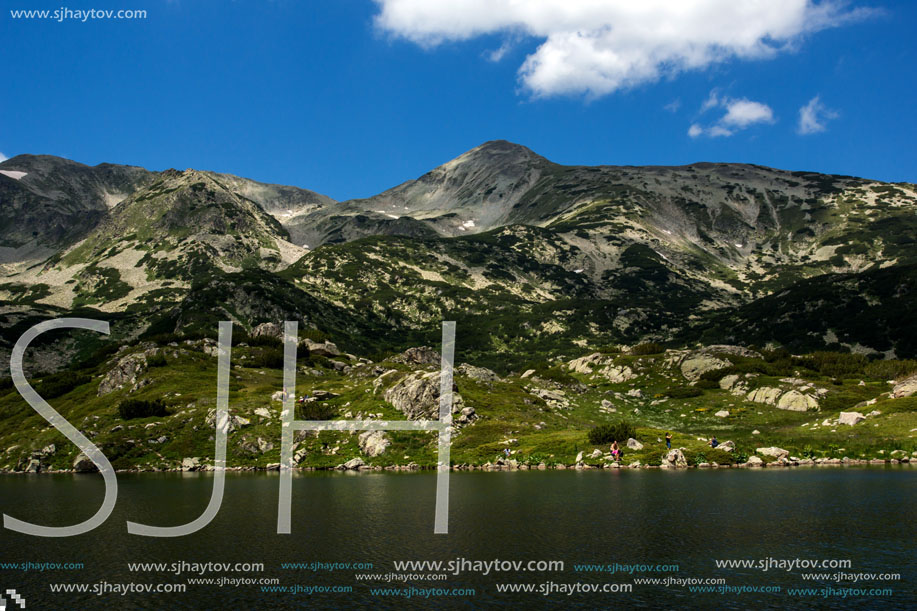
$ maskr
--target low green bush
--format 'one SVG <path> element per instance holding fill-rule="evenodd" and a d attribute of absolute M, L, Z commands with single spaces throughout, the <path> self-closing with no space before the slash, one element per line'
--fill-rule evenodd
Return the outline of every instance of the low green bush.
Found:
<path fill-rule="evenodd" d="M 71 372 L 64 372 L 45 377 L 40 384 L 37 385 L 36 390 L 43 399 L 50 399 L 59 397 L 69 392 L 77 387 L 89 382 L 93 379 L 88 375 L 84 374 L 75 374 Z"/>
<path fill-rule="evenodd" d="M 118 410 L 121 417 L 126 420 L 150 417 L 165 417 L 168 413 L 165 404 L 162 399 L 147 400 L 135 399 L 127 399 L 119 404 Z"/>
<path fill-rule="evenodd" d="M 333 406 L 321 401 L 316 401 L 303 404 L 298 407 L 303 420 L 331 420 L 337 416 L 337 412 Z"/>
<path fill-rule="evenodd" d="M 696 387 L 687 386 L 683 387 L 676 387 L 665 390 L 664 395 L 669 398 L 680 399 L 697 397 L 703 395 L 703 390 Z"/>
<path fill-rule="evenodd" d="M 591 429 L 588 434 L 588 439 L 591 444 L 596 445 L 603 445 L 612 443 L 614 441 L 621 443 L 625 442 L 629 438 L 635 438 L 636 434 L 636 428 L 630 423 L 621 419 L 621 421 L 599 425 Z"/>

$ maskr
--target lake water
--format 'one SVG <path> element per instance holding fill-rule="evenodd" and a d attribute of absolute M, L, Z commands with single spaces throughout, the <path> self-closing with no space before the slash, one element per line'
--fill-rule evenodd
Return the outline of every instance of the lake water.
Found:
<path fill-rule="evenodd" d="M 15 588 L 28 602 L 28 609 L 232 609 L 329 608 L 616 608 L 621 607 L 754 609 L 915 609 L 915 551 L 917 547 L 917 468 L 904 467 L 689 471 L 461 472 L 451 474 L 450 534 L 433 535 L 435 473 L 309 473 L 294 477 L 292 535 L 276 535 L 278 474 L 228 474 L 223 506 L 214 521 L 199 533 L 180 538 L 157 539 L 127 535 L 125 520 L 164 526 L 183 524 L 199 516 L 209 500 L 212 478 L 209 474 L 120 474 L 118 507 L 105 524 L 89 534 L 71 538 L 41 539 L 2 530 L 0 562 L 83 563 L 82 570 L 0 570 L 0 589 Z M 96 512 L 104 488 L 98 475 L 0 476 L 0 506 L 6 514 L 40 524 L 63 525 L 79 522 Z M 128 562 L 191 563 L 264 563 L 264 571 L 214 572 L 204 577 L 278 579 L 281 586 L 344 586 L 352 592 L 306 593 L 262 592 L 262 585 L 188 585 L 184 593 L 51 593 L 51 584 L 181 584 L 194 575 L 152 570 L 130 572 Z M 447 581 L 383 581 L 396 560 L 563 560 L 564 570 L 449 574 Z M 850 568 L 805 570 L 717 569 L 715 559 L 850 560 Z M 781 587 L 781 592 L 691 592 L 687 586 L 634 584 L 634 579 L 724 579 L 728 587 Z M 838 584 L 835 578 L 804 581 L 801 572 L 900 573 L 901 580 Z M 577 571 L 575 564 L 679 565 L 677 571 L 621 573 Z M 373 569 L 308 570 L 280 568 L 282 562 L 372 563 Z M 556 587 L 587 587 L 591 584 L 632 584 L 632 592 L 565 594 Z M 552 595 L 498 593 L 499 584 L 535 584 L 536 588 L 556 588 Z M 474 594 L 422 597 L 423 588 L 473 588 Z M 892 588 L 890 594 L 842 594 L 842 588 Z M 828 595 L 791 593 L 790 588 L 834 588 Z M 372 582 L 355 580 L 358 573 L 381 575 Z M 379 588 L 400 588 L 402 595 L 372 591 Z"/>

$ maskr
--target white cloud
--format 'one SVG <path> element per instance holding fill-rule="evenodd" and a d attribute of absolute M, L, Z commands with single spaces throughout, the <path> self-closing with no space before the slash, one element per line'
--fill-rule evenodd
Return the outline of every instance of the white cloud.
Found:
<path fill-rule="evenodd" d="M 828 108 L 820 101 L 820 96 L 816 96 L 799 109 L 799 119 L 797 128 L 797 132 L 801 135 L 809 135 L 825 131 L 827 121 L 838 118 L 839 114 L 835 111 Z"/>
<path fill-rule="evenodd" d="M 7 160 L 9 158 L 1 152 L 0 153 L 0 163 Z"/>
<path fill-rule="evenodd" d="M 663 108 L 668 111 L 674 113 L 678 111 L 681 107 L 681 100 L 679 97 L 668 104 L 666 104 Z"/>
<path fill-rule="evenodd" d="M 773 123 L 773 111 L 768 105 L 746 99 L 740 99 L 738 100 L 730 100 L 725 103 L 727 110 L 726 114 L 721 118 L 721 123 L 725 125 L 743 129 L 755 123 Z"/>
<path fill-rule="evenodd" d="M 697 123 L 691 124 L 687 134 L 694 139 L 704 135 L 711 137 L 728 137 L 733 135 L 737 132 L 759 123 L 771 123 L 775 122 L 773 110 L 766 104 L 745 98 L 737 99 L 720 96 L 715 88 L 701 106 L 701 113 L 714 108 L 721 108 L 725 110 L 724 114 L 712 125 L 705 127 Z"/>
<path fill-rule="evenodd" d="M 426 47 L 493 34 L 533 37 L 542 41 L 539 47 L 525 59 L 518 72 L 523 88 L 536 96 L 579 94 L 596 97 L 688 70 L 697 70 L 734 58 L 769 58 L 797 42 L 803 35 L 871 15 L 870 9 L 847 10 L 845 0 L 640 0 L 459 0 L 441 1 L 419 0 L 375 0 L 381 9 L 374 22 L 381 30 Z"/>

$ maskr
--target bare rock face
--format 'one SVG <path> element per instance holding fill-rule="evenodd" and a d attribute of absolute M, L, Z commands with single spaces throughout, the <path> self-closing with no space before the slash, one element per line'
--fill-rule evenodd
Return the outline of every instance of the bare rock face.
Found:
<path fill-rule="evenodd" d="M 402 353 L 391 359 L 394 362 L 410 365 L 433 365 L 438 366 L 441 362 L 441 357 L 439 353 L 432 348 L 425 346 L 409 348 Z"/>
<path fill-rule="evenodd" d="M 384 453 L 391 443 L 389 438 L 384 431 L 366 431 L 358 436 L 358 443 L 361 451 L 366 455 L 370 457 L 376 457 Z"/>
<path fill-rule="evenodd" d="M 896 384 L 893 389 L 891 395 L 894 398 L 902 398 L 914 395 L 917 391 L 917 374 L 915 374 Z"/>
<path fill-rule="evenodd" d="M 129 387 L 134 390 L 144 385 L 141 376 L 148 368 L 147 359 L 157 350 L 152 349 L 142 352 L 132 353 L 121 358 L 110 371 L 106 373 L 99 385 L 98 396 L 103 396 L 117 390 Z"/>

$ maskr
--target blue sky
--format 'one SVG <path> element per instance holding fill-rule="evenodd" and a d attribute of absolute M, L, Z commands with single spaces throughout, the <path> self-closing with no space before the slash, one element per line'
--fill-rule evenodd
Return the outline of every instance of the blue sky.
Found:
<path fill-rule="evenodd" d="M 917 2 L 808 3 L 804 0 L 773 0 L 783 11 L 766 15 L 731 13 L 716 6 L 723 0 L 645 1 L 646 12 L 576 0 L 532 0 L 527 11 L 500 0 L 424 3 L 417 0 L 337 0 L 333 2 L 227 2 L 181 0 L 169 2 L 52 2 L 7 0 L 0 18 L 6 85 L 0 96 L 0 151 L 8 157 L 21 153 L 55 154 L 86 163 L 128 163 L 155 169 L 195 167 L 310 188 L 338 199 L 367 196 L 417 176 L 489 139 L 518 141 L 555 162 L 574 164 L 683 164 L 698 161 L 733 161 L 902 181 L 917 181 L 914 26 L 917 22 Z M 63 5 L 70 9 L 147 9 L 146 20 L 12 19 L 9 9 L 59 9 Z M 809 104 L 808 120 L 800 126 L 800 110 Z M 683 14 L 670 15 L 674 5 L 682 6 Z"/>

